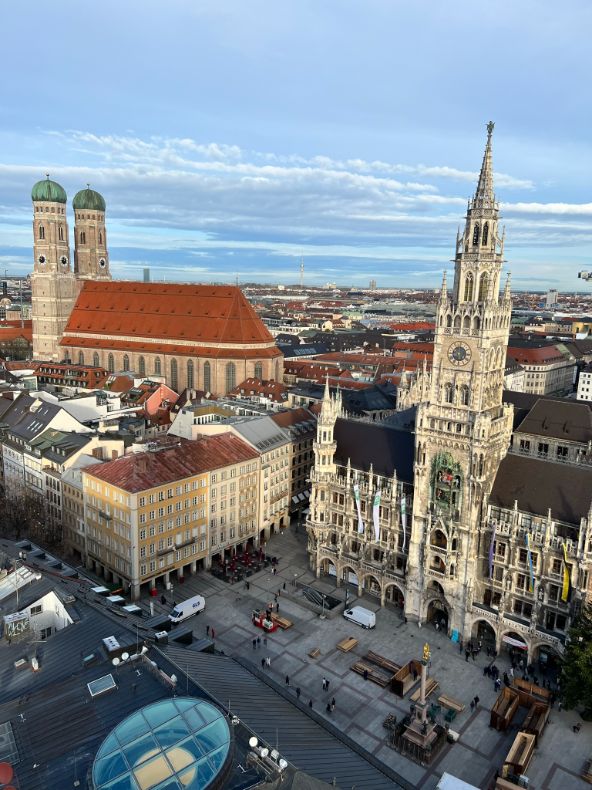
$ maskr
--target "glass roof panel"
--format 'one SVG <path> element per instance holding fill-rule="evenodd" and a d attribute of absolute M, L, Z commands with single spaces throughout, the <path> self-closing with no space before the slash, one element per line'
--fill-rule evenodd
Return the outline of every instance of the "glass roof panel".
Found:
<path fill-rule="evenodd" d="M 140 711 L 123 721 L 116 729 L 116 734 L 121 744 L 127 744 L 149 731 L 149 727 L 144 717 Z"/>

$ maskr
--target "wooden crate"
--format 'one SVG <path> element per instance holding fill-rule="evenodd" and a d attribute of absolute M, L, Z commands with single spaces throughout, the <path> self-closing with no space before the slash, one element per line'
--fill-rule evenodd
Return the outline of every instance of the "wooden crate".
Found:
<path fill-rule="evenodd" d="M 353 637 L 349 637 L 341 640 L 337 645 L 337 649 L 343 652 L 348 652 L 358 645 L 358 640 Z"/>

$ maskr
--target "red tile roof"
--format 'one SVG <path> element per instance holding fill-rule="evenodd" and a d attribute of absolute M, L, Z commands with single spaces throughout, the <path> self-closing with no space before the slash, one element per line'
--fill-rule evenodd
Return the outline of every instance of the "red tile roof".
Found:
<path fill-rule="evenodd" d="M 106 463 L 89 466 L 83 472 L 130 493 L 135 493 L 181 480 L 191 476 L 202 474 L 214 469 L 257 458 L 259 454 L 249 445 L 230 432 L 213 436 L 203 436 L 195 440 L 178 439 L 173 446 L 151 452 L 134 453 Z"/>
<path fill-rule="evenodd" d="M 87 335 L 102 335 L 110 338 L 161 339 L 168 342 L 187 341 L 206 347 L 216 343 L 231 346 L 251 344 L 273 345 L 273 338 L 239 288 L 235 286 L 222 286 L 114 281 L 101 282 L 85 281 L 65 329 L 63 345 L 90 345 L 85 342 L 71 342 L 90 339 Z"/>
<path fill-rule="evenodd" d="M 533 365 L 543 365 L 552 364 L 563 361 L 567 361 L 567 358 L 555 345 L 536 348 L 518 347 L 508 347 L 506 354 L 520 364 Z"/>
<path fill-rule="evenodd" d="M 10 326 L 5 324 L 0 324 L 0 343 L 6 342 L 10 342 L 19 338 L 22 338 L 28 342 L 32 342 L 32 328 L 30 327 Z"/>

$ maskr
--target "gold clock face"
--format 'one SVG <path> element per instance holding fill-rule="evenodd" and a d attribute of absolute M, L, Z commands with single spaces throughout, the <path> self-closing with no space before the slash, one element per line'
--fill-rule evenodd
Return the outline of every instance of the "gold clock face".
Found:
<path fill-rule="evenodd" d="M 471 355 L 470 347 L 464 343 L 456 343 L 451 345 L 448 351 L 448 357 L 451 363 L 457 366 L 464 366 L 470 361 Z"/>

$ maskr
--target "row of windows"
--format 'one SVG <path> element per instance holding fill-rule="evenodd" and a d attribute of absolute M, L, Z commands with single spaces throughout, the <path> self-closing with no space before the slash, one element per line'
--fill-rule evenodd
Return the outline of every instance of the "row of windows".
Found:
<path fill-rule="evenodd" d="M 35 207 L 35 211 L 37 212 L 56 213 L 56 211 L 55 207 L 45 207 L 36 205 Z M 65 212 L 64 208 L 58 207 L 57 212 L 57 213 L 62 214 L 66 213 Z"/>

